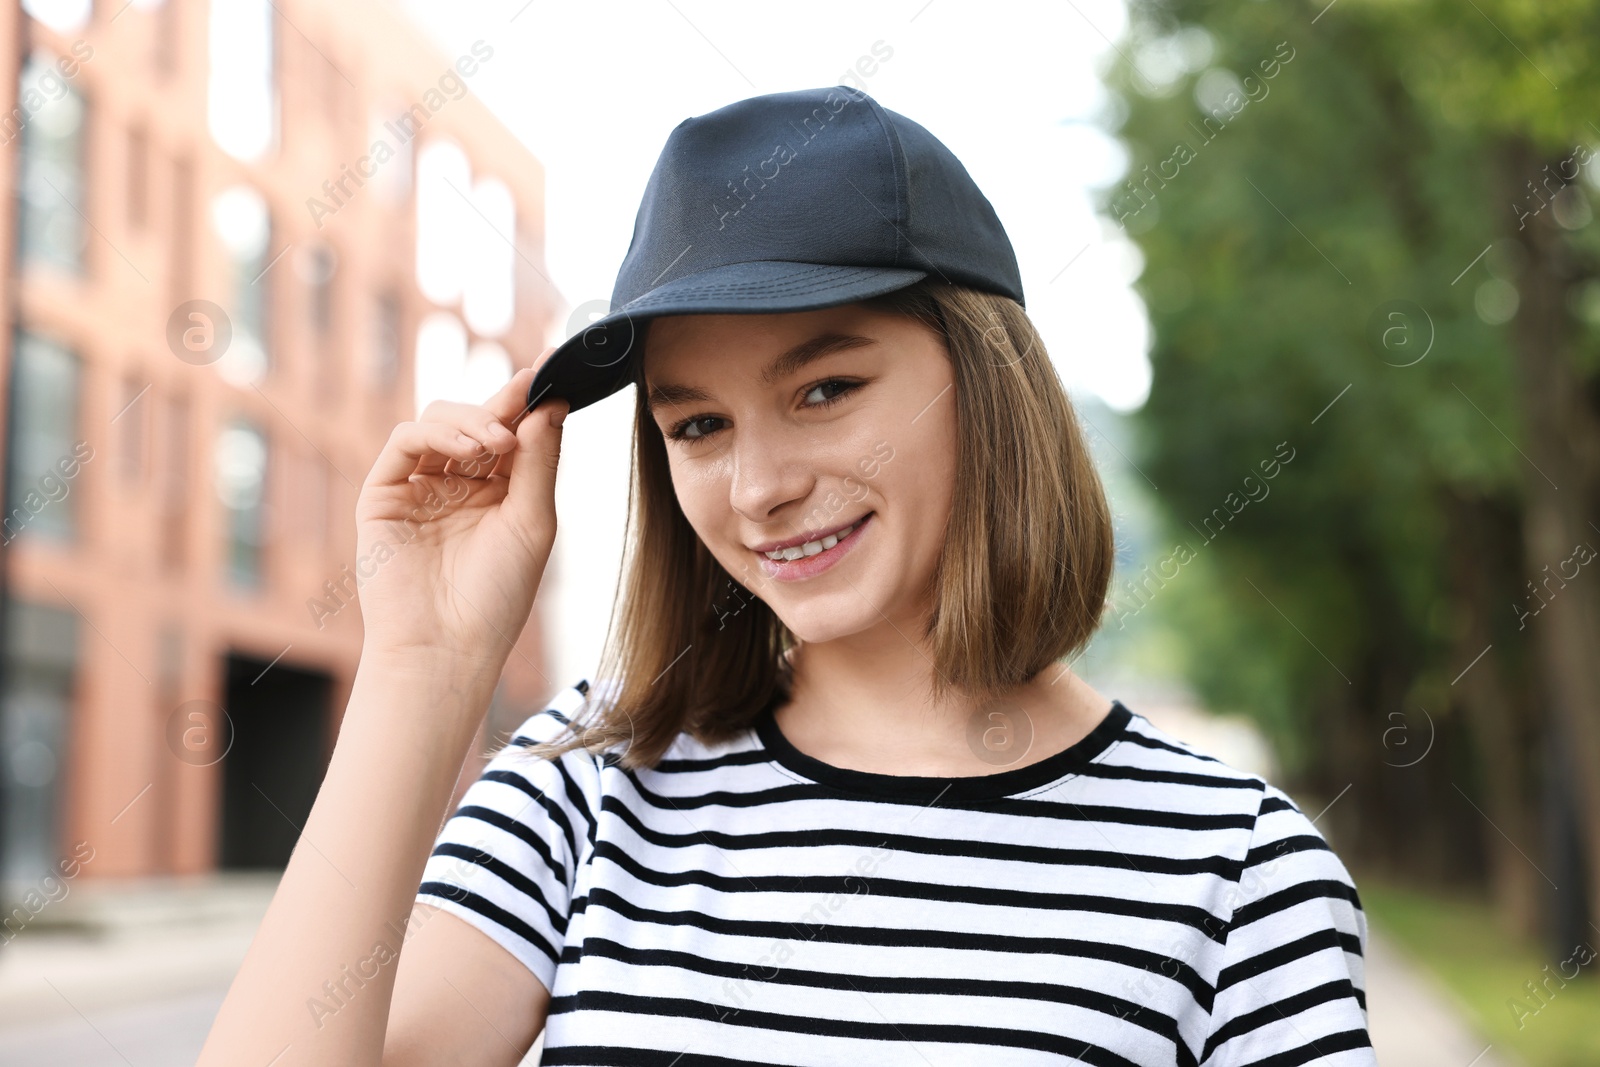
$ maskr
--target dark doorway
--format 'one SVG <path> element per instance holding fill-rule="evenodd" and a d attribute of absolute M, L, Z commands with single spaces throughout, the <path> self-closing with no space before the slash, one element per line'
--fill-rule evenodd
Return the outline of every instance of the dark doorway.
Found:
<path fill-rule="evenodd" d="M 223 761 L 223 792 L 220 867 L 284 869 L 309 814 L 331 755 L 329 740 L 331 679 L 328 675 L 249 657 L 229 654 L 226 659 L 223 705 L 232 728 L 232 742 Z"/>

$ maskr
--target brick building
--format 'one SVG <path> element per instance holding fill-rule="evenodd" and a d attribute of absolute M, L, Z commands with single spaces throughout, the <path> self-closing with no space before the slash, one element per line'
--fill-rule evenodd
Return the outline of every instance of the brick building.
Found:
<path fill-rule="evenodd" d="M 436 395 L 479 401 L 543 349 L 560 301 L 543 272 L 543 169 L 473 95 L 472 76 L 497 60 L 493 41 L 446 57 L 382 0 L 29 0 L 0 10 L 0 381 L 3 385 L 5 513 L 0 540 L 0 875 L 14 891 L 48 873 L 62 856 L 93 850 L 82 877 L 123 877 L 282 865 L 310 808 L 353 677 L 362 634 L 353 589 L 355 495 L 391 428 Z M 488 731 L 547 694 L 537 613 L 512 652 Z"/>

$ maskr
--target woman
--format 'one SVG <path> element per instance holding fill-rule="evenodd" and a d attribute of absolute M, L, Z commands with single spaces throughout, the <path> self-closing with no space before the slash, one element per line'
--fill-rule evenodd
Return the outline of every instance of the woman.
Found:
<path fill-rule="evenodd" d="M 1103 609 L 1114 554 L 1108 509 L 1068 399 L 1025 312 L 1011 244 L 965 170 L 930 133 L 863 94 L 840 88 L 754 97 L 678 126 L 652 176 L 608 316 L 480 406 L 437 402 L 393 433 L 357 504 L 360 548 L 385 560 L 361 591 L 366 647 L 331 765 L 297 850 L 199 1061 L 207 1064 L 516 1064 L 544 1029 L 544 1064 L 596 1064 L 1373 1064 L 1364 1007 L 1365 918 L 1353 881 L 1314 826 L 1277 787 L 1180 744 L 1061 664 L 1089 642 Z M 596 686 L 581 680 L 526 720 L 440 829 L 454 780 L 542 576 L 555 533 L 554 480 L 564 415 L 632 383 L 636 388 L 634 526 L 619 613 Z M 414 519 L 415 535 L 390 554 L 378 549 L 388 524 Z"/>

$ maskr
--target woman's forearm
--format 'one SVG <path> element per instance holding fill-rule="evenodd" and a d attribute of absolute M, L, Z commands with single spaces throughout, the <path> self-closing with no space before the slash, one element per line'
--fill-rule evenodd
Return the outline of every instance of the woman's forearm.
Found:
<path fill-rule="evenodd" d="M 463 760 L 491 699 L 502 665 L 496 660 L 369 652 L 361 659 L 330 764 L 306 824 L 268 910 L 227 995 L 198 1062 L 198 1067 L 336 1065 L 380 1065 L 397 958 L 423 868 L 446 811 Z"/>

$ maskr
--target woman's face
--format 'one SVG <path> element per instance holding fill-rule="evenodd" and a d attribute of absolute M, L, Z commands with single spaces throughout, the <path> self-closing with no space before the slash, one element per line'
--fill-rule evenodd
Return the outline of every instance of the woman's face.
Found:
<path fill-rule="evenodd" d="M 942 337 L 909 317 L 856 305 L 793 313 L 666 316 L 649 323 L 644 366 L 651 415 L 664 435 L 676 497 L 691 526 L 721 565 L 743 586 L 763 599 L 801 640 L 818 644 L 880 626 L 911 639 L 931 604 L 929 582 L 943 548 L 955 474 L 956 420 L 952 368 Z M 857 528 L 842 541 L 808 545 L 795 560 L 772 561 L 760 549 L 769 544 L 821 539 L 852 524 Z"/>

